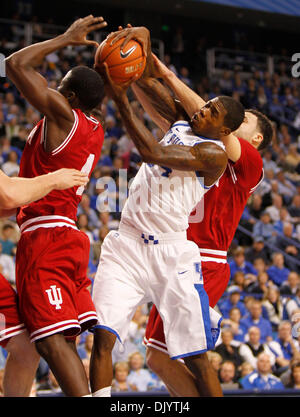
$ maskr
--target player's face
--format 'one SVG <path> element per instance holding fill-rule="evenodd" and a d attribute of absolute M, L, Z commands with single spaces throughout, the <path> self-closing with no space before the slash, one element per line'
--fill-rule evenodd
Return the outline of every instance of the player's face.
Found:
<path fill-rule="evenodd" d="M 257 116 L 249 112 L 245 112 L 245 116 L 243 122 L 235 132 L 233 132 L 235 136 L 242 138 L 247 141 L 251 143 L 252 138 L 258 133 L 257 131 L 257 127 L 258 121 Z"/>
<path fill-rule="evenodd" d="M 219 133 L 224 124 L 224 118 L 226 114 L 226 111 L 218 98 L 214 98 L 206 103 L 199 111 L 194 114 L 192 118 L 190 123 L 192 128 L 195 133 L 201 135 L 208 136 L 215 133 Z"/>

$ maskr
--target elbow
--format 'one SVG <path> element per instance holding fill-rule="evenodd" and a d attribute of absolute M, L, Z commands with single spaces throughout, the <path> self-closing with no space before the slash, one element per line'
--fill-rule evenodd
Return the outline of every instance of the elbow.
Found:
<path fill-rule="evenodd" d="M 25 63 L 18 57 L 16 53 L 14 53 L 5 59 L 5 63 L 6 73 L 8 74 L 17 71 L 21 67 L 25 65 Z"/>
<path fill-rule="evenodd" d="M 18 65 L 19 65 L 17 61 L 19 61 L 12 55 L 5 59 L 5 69 L 6 73 L 8 76 L 13 73 L 17 69 Z"/>

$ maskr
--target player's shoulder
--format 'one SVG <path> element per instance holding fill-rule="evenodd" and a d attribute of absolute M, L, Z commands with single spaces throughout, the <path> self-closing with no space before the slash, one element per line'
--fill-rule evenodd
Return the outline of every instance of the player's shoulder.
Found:
<path fill-rule="evenodd" d="M 238 137 L 241 147 L 241 153 L 246 155 L 247 156 L 247 160 L 254 160 L 262 165 L 263 165 L 262 157 L 261 156 L 259 151 L 250 143 L 246 140 Z"/>

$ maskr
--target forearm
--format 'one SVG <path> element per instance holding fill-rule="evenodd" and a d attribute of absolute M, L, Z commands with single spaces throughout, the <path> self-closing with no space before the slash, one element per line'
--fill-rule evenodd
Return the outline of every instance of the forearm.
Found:
<path fill-rule="evenodd" d="M 116 103 L 125 126 L 127 131 L 129 134 L 144 161 L 148 163 L 148 158 L 156 152 L 159 145 L 151 133 L 146 127 L 143 123 L 134 113 L 129 103 L 127 95 L 113 97 Z"/>
<path fill-rule="evenodd" d="M 165 83 L 170 87 L 174 94 L 178 99 L 181 103 L 182 106 L 189 116 L 190 118 L 204 106 L 206 103 L 199 95 L 190 88 L 183 82 L 170 70 L 164 77 Z"/>
<path fill-rule="evenodd" d="M 20 66 L 29 66 L 35 68 L 39 66 L 43 63 L 44 58 L 49 54 L 55 51 L 65 47 L 68 45 L 68 41 L 64 35 L 60 35 L 55 38 L 34 44 L 24 48 L 10 55 L 6 60 L 7 66 L 9 71 L 9 66 L 14 63 Z"/>
<path fill-rule="evenodd" d="M 137 86 L 141 89 L 148 100 L 149 105 L 151 105 L 160 116 L 166 120 L 169 124 L 173 124 L 175 121 L 179 120 L 181 116 L 178 111 L 174 99 L 170 93 L 162 83 L 158 79 L 151 77 L 147 77 L 149 78 L 144 78 L 137 81 Z"/>
<path fill-rule="evenodd" d="M 139 86 L 135 83 L 133 83 L 131 87 L 136 97 L 146 112 L 154 123 L 165 133 L 169 130 L 170 126 L 170 122 L 169 122 L 163 117 L 159 114 L 151 104 L 147 96 Z"/>
<path fill-rule="evenodd" d="M 1 203 L 1 209 L 9 210 L 28 204 L 32 202 L 40 199 L 46 195 L 53 190 L 56 186 L 56 177 L 50 174 L 46 174 L 38 177 L 32 178 L 18 178 L 20 177 L 9 178 L 5 187 L 3 187 L 1 194 L 0 205 Z"/>

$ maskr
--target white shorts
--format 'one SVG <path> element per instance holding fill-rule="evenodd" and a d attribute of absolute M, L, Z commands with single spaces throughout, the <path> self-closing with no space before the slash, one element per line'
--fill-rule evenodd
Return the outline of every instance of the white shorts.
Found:
<path fill-rule="evenodd" d="M 129 324 L 138 305 L 153 302 L 156 306 L 163 320 L 166 342 L 171 359 L 175 359 L 198 354 L 214 348 L 220 329 L 221 316 L 209 306 L 208 298 L 203 286 L 199 249 L 195 243 L 186 239 L 186 233 L 170 233 L 158 235 L 147 235 L 127 226 L 121 224 L 119 231 L 112 231 L 106 236 L 101 249 L 101 256 L 93 287 L 92 297 L 97 312 L 99 323 L 96 327 L 106 329 L 115 334 L 121 343 L 125 340 L 128 332 Z"/>

